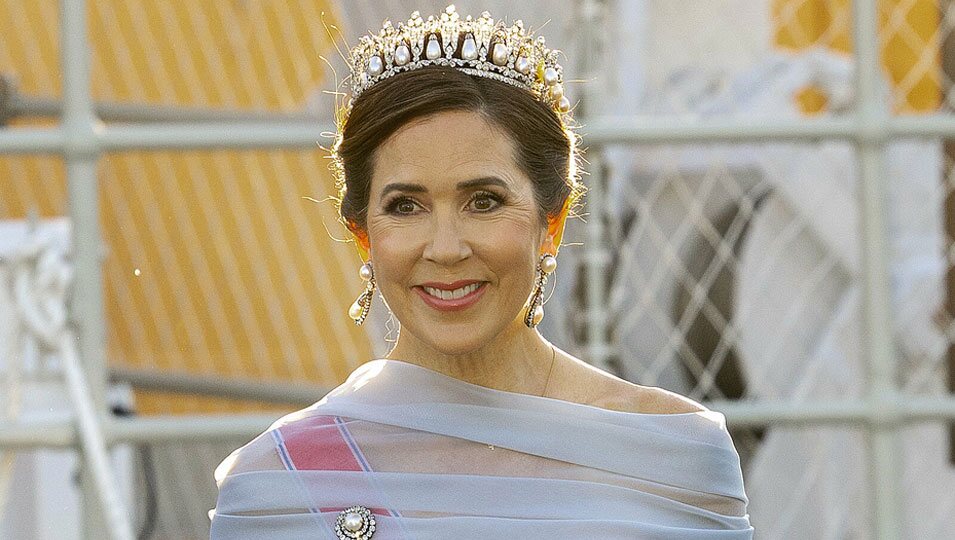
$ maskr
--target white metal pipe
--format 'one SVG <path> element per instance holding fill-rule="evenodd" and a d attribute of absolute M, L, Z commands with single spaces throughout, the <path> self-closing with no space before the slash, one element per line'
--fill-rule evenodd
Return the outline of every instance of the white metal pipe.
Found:
<path fill-rule="evenodd" d="M 156 370 L 133 369 L 114 366 L 108 369 L 110 380 L 125 382 L 138 389 L 230 398 L 299 405 L 309 405 L 319 400 L 327 393 L 329 389 L 314 385 L 285 382 L 268 382 L 245 379 L 226 378 L 214 376 L 205 376 L 188 373 L 163 372 Z"/>
<path fill-rule="evenodd" d="M 610 144 L 750 143 L 754 142 L 799 141 L 809 142 L 832 139 L 865 140 L 909 137 L 914 138 L 955 138 L 955 116 L 946 115 L 886 117 L 883 126 L 862 125 L 852 118 L 833 118 L 778 122 L 687 120 L 653 117 L 602 117 L 590 119 L 580 131 L 587 145 L 595 147 Z M 208 149 L 260 149 L 315 148 L 329 143 L 335 126 L 298 122 L 234 122 L 222 125 L 203 123 L 146 123 L 134 125 L 97 125 L 94 135 L 97 146 L 106 152 Z M 62 127 L 0 129 L 0 154 L 52 154 L 65 152 L 66 136 Z"/>
<path fill-rule="evenodd" d="M 948 115 L 885 118 L 882 124 L 861 123 L 852 117 L 798 120 L 778 122 L 706 120 L 702 121 L 678 118 L 609 116 L 590 118 L 579 131 L 587 145 L 596 147 L 611 144 L 648 144 L 718 142 L 729 143 L 745 143 L 775 141 L 803 141 L 810 142 L 833 139 L 858 139 L 914 137 L 934 138 L 955 137 L 955 117 Z M 314 148 L 317 143 L 328 145 L 335 130 L 334 125 L 297 122 L 238 122 L 223 125 L 191 123 L 144 124 L 103 127 L 98 135 L 104 152 L 206 148 Z M 4 149 L 4 134 L 0 132 L 0 154 Z"/>
<path fill-rule="evenodd" d="M 587 202 L 587 219 L 586 223 L 587 239 L 583 261 L 586 279 L 586 308 L 585 313 L 587 329 L 587 347 L 588 361 L 593 365 L 606 371 L 613 371 L 609 365 L 609 354 L 611 350 L 607 341 L 607 305 L 606 290 L 607 268 L 609 260 L 605 245 L 606 239 L 604 216 L 604 184 L 603 159 L 599 153 L 592 153 L 589 157 L 589 182 L 586 196 Z"/>
<path fill-rule="evenodd" d="M 102 426 L 104 437 L 108 444 L 128 443 L 199 442 L 211 442 L 220 440 L 249 439 L 263 432 L 281 416 L 277 414 L 245 414 L 241 415 L 184 415 L 139 417 L 116 419 L 106 422 Z M 42 447 L 47 448 L 72 448 L 79 444 L 75 426 L 71 421 L 64 420 L 59 422 L 0 422 L 0 448 L 16 450 L 23 450 Z"/>
<path fill-rule="evenodd" d="M 315 113 L 211 108 L 137 103 L 109 102 L 97 102 L 93 104 L 96 117 L 104 121 L 123 122 L 155 122 L 159 123 L 174 122 L 280 122 L 318 123 L 318 118 Z M 10 100 L 7 113 L 11 118 L 28 117 L 59 117 L 62 113 L 63 101 L 58 98 L 26 96 L 14 93 Z"/>
<path fill-rule="evenodd" d="M 129 418 L 117 419 L 110 423 L 109 439 L 115 442 L 125 441 L 132 442 L 147 442 L 208 441 L 240 439 L 250 439 L 264 431 L 283 415 L 280 414 L 247 414 L 243 415 L 194 415 L 190 417 L 170 416 Z"/>
<path fill-rule="evenodd" d="M 76 446 L 76 430 L 72 421 L 65 420 L 61 421 L 45 421 L 16 422 L 0 422 L 0 449 L 19 451 L 37 448 L 71 448 Z"/>
<path fill-rule="evenodd" d="M 582 263 L 585 269 L 586 283 L 585 295 L 586 337 L 587 360 L 593 365 L 607 371 L 614 371 L 609 364 L 609 348 L 607 326 L 607 277 L 606 270 L 608 262 L 605 227 L 605 213 L 604 196 L 606 177 L 599 147 L 595 145 L 593 151 L 588 154 L 586 207 L 587 211 L 586 227 L 587 241 Z M 582 0 L 577 7 L 581 31 L 579 48 L 578 77 L 584 80 L 595 80 L 594 71 L 599 65 L 603 39 L 600 30 L 606 10 L 602 0 Z M 575 110 L 576 119 L 584 125 L 588 124 L 588 113 L 597 109 L 592 102 L 596 97 L 596 92 L 587 85 Z"/>
<path fill-rule="evenodd" d="M 291 148 L 316 149 L 320 146 L 330 147 L 333 142 L 334 126 L 315 123 L 291 122 L 234 122 L 226 124 L 191 123 L 187 124 L 150 124 L 115 126 L 104 129 L 100 135 L 100 143 L 105 151 L 228 149 Z"/>
<path fill-rule="evenodd" d="M 878 31 L 879 23 L 875 0 L 853 1 L 853 31 L 856 60 L 856 115 L 859 131 L 855 142 L 859 165 L 860 233 L 863 262 L 861 276 L 863 282 L 862 345 L 868 368 L 867 401 L 871 414 L 884 417 L 887 421 L 868 425 L 866 436 L 868 448 L 868 489 L 871 500 L 873 523 L 872 537 L 882 540 L 901 539 L 899 461 L 901 450 L 898 439 L 897 390 L 895 380 L 897 366 L 893 325 L 891 321 L 891 295 L 888 280 L 888 265 L 889 253 L 884 203 L 886 191 L 884 163 L 887 137 L 885 126 L 890 114 L 880 92 L 886 83 L 882 68 Z"/>
<path fill-rule="evenodd" d="M 115 540 L 133 540 L 134 534 L 125 503 L 120 496 L 117 482 L 112 470 L 104 434 L 100 424 L 98 408 L 91 394 L 90 387 L 76 352 L 73 333 L 68 331 L 63 333 L 58 347 L 68 387 L 80 438 L 79 446 L 82 450 L 85 466 L 95 485 L 99 506 L 105 517 L 110 536 Z"/>
<path fill-rule="evenodd" d="M 61 128 L 0 128 L 0 155 L 15 154 L 57 154 L 62 153 L 65 146 L 65 131 Z"/>
<path fill-rule="evenodd" d="M 935 114 L 931 115 L 916 115 L 894 116 L 885 120 L 885 128 L 888 136 L 893 138 L 906 137 L 931 138 L 943 138 L 948 139 L 955 138 L 955 116 L 948 114 Z"/>
<path fill-rule="evenodd" d="M 102 537 L 106 527 L 113 539 L 132 539 L 132 529 L 109 468 L 105 444 L 97 428 L 98 416 L 104 416 L 106 377 L 104 314 L 98 203 L 97 164 L 99 156 L 98 138 L 94 134 L 95 120 L 90 92 L 89 47 L 87 38 L 86 7 L 85 0 L 60 0 L 60 58 L 63 90 L 62 127 L 65 134 L 62 151 L 65 162 L 71 223 L 71 243 L 74 277 L 72 284 L 69 327 L 75 328 L 76 344 L 71 339 L 66 348 L 59 351 L 63 357 L 81 433 L 84 465 L 80 476 L 83 511 L 82 534 L 84 538 Z M 69 364 L 75 360 L 66 358 L 75 350 L 77 354 L 76 366 Z"/>
<path fill-rule="evenodd" d="M 706 407 L 724 414 L 728 425 L 753 427 L 835 425 L 864 428 L 867 424 L 883 424 L 931 422 L 937 423 L 955 420 L 955 397 L 940 396 L 906 396 L 891 405 L 892 409 L 878 410 L 859 400 L 827 401 L 816 401 L 804 403 L 715 401 L 702 402 Z M 113 419 L 102 424 L 102 431 L 108 444 L 130 443 L 197 442 L 250 438 L 262 432 L 279 418 L 281 414 L 243 414 L 239 415 L 192 415 L 154 416 Z M 19 450 L 41 447 L 60 448 L 75 447 L 79 442 L 75 426 L 69 420 L 57 422 L 0 422 L 0 448 Z"/>
<path fill-rule="evenodd" d="M 861 427 L 868 425 L 892 426 L 899 423 L 932 422 L 942 422 L 955 416 L 955 397 L 944 396 L 919 396 L 899 395 L 894 402 L 888 402 L 882 407 L 874 407 L 862 400 L 828 401 L 816 401 L 809 403 L 723 401 L 703 402 L 706 407 L 724 414 L 729 425 L 759 427 L 763 426 L 788 425 L 838 424 Z"/>
<path fill-rule="evenodd" d="M 613 117 L 605 116 L 591 119 L 579 130 L 588 145 L 629 144 L 651 144 L 715 142 L 794 141 L 814 141 L 837 138 L 847 139 L 853 137 L 857 131 L 857 127 L 851 118 L 831 118 L 776 122 L 742 120 L 701 120 L 679 118 L 624 116 Z"/>

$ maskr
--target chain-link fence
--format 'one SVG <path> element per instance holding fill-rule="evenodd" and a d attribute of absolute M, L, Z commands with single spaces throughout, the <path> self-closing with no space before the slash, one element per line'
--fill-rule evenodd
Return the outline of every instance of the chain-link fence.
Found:
<path fill-rule="evenodd" d="M 950 37 L 955 13 L 944 0 L 897 0 L 851 4 L 846 0 L 731 1 L 680 3 L 658 0 L 560 2 L 459 2 L 458 11 L 521 18 L 566 52 L 587 150 L 590 196 L 582 219 L 570 221 L 541 332 L 560 347 L 638 384 L 666 387 L 725 412 L 742 461 L 753 524 L 759 538 L 947 538 L 955 506 L 954 406 L 939 399 L 955 391 L 954 207 L 951 203 L 955 126 L 948 107 L 955 63 Z M 112 441 L 131 444 L 135 527 L 151 538 L 205 538 L 216 491 L 210 471 L 221 458 L 292 405 L 262 405 L 293 393 L 298 404 L 336 384 L 357 365 L 386 349 L 390 323 L 380 308 L 361 331 L 346 320 L 347 307 L 359 292 L 358 261 L 337 225 L 331 203 L 313 204 L 333 192 L 322 151 L 312 144 L 332 124 L 330 91 L 343 72 L 329 35 L 355 36 L 382 23 L 444 8 L 440 2 L 186 2 L 63 1 L 64 11 L 85 10 L 91 62 L 91 107 L 105 123 L 92 149 L 76 146 L 83 99 L 70 110 L 83 74 L 62 85 L 59 58 L 70 59 L 59 30 L 61 7 L 49 1 L 0 5 L 0 71 L 7 80 L 0 153 L 60 153 L 66 158 L 21 156 L 0 158 L 0 218 L 21 219 L 34 209 L 41 218 L 72 213 L 70 188 L 91 180 L 63 163 L 99 162 L 96 196 L 101 221 L 104 337 L 114 381 L 136 385 L 135 411 L 144 423 L 103 424 Z M 0 443 L 27 448 L 9 422 Z M 106 368 L 86 358 L 91 379 L 106 381 Z M 75 249 L 94 250 L 101 234 L 94 229 Z M 196 417 L 195 413 L 219 413 L 209 424 Z M 77 444 L 65 433 L 53 446 Z M 220 431 L 201 431 L 218 420 Z"/>

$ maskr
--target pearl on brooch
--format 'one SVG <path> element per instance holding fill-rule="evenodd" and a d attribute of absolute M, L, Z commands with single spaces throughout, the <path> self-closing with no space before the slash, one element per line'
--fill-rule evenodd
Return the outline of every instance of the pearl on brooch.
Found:
<path fill-rule="evenodd" d="M 363 524 L 363 519 L 358 513 L 354 512 L 350 512 L 344 517 L 343 524 L 346 529 L 352 532 L 355 532 L 361 529 Z"/>
<path fill-rule="evenodd" d="M 368 61 L 367 73 L 373 77 L 380 75 L 383 71 L 383 64 L 382 60 L 380 56 L 375 55 L 371 57 Z"/>
<path fill-rule="evenodd" d="M 559 83 L 559 75 L 556 69 L 552 67 L 547 67 L 544 71 L 544 76 L 543 74 L 544 81 L 548 86 L 552 86 Z"/>
<path fill-rule="evenodd" d="M 360 505 L 356 505 L 348 508 L 339 513 L 335 528 L 336 535 L 341 540 L 370 540 L 374 535 L 376 527 L 376 522 L 374 517 L 370 510 Z"/>
<path fill-rule="evenodd" d="M 426 49 L 426 55 L 427 59 L 431 60 L 435 60 L 441 56 L 441 48 L 439 43 L 433 33 L 428 42 Z"/>
<path fill-rule="evenodd" d="M 394 56 L 395 63 L 399 66 L 404 66 L 409 62 L 411 58 L 411 54 L 409 49 L 406 45 L 402 44 L 396 48 Z"/>
<path fill-rule="evenodd" d="M 507 62 L 509 54 L 508 48 L 502 43 L 496 43 L 492 50 L 492 60 L 494 64 L 501 66 L 505 65 Z"/>
<path fill-rule="evenodd" d="M 464 41 L 462 48 L 462 58 L 466 60 L 475 60 L 478 56 L 478 52 L 476 43 L 472 35 L 468 35 Z"/>

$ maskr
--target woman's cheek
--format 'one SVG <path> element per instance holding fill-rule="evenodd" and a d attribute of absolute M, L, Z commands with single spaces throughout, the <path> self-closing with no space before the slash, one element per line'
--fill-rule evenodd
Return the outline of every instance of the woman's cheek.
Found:
<path fill-rule="evenodd" d="M 500 247 L 510 246 L 526 248 L 534 237 L 533 216 L 525 212 L 513 211 L 509 212 L 503 212 L 486 221 L 479 236 L 486 241 L 493 242 Z"/>

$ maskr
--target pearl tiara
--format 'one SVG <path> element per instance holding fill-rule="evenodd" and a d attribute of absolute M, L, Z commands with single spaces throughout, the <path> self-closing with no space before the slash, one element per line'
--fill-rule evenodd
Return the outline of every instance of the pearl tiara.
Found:
<path fill-rule="evenodd" d="M 570 112 L 570 102 L 564 94 L 561 66 L 556 62 L 560 52 L 547 48 L 543 37 L 533 38 L 524 28 L 522 21 L 518 20 L 509 28 L 502 20 L 496 23 L 487 11 L 475 20 L 468 16 L 462 20 L 452 3 L 438 18 L 430 15 L 426 22 L 416 10 L 407 22 L 393 26 L 390 20 L 385 21 L 379 33 L 361 37 L 357 46 L 350 51 L 350 87 L 353 100 L 375 84 L 397 74 L 431 65 L 451 66 L 471 75 L 493 79 L 527 90 L 537 99 L 546 104 L 559 114 Z"/>

